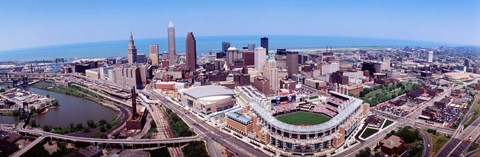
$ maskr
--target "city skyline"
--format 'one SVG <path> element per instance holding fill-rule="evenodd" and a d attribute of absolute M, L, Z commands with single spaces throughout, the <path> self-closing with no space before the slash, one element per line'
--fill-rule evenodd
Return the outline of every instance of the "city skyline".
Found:
<path fill-rule="evenodd" d="M 0 39 L 0 50 L 6 50 L 75 43 L 118 40 L 124 39 L 125 32 L 134 32 L 139 39 L 154 38 L 167 38 L 165 27 L 172 20 L 177 26 L 177 33 L 184 34 L 191 31 L 196 33 L 196 36 L 249 35 L 269 36 L 274 35 L 292 35 L 358 37 L 428 41 L 469 45 L 480 45 L 480 40 L 476 37 L 480 35 L 478 17 L 479 3 L 474 1 L 464 1 L 451 4 L 447 1 L 423 2 L 410 1 L 406 2 L 351 2 L 348 6 L 335 2 L 319 2 L 307 1 L 296 3 L 288 1 L 282 1 L 275 4 L 271 1 L 257 2 L 253 3 L 248 1 L 226 3 L 213 1 L 201 2 L 192 2 L 187 5 L 180 5 L 175 2 L 152 2 L 146 1 L 129 4 L 130 2 L 112 5 L 108 2 L 97 2 L 93 5 L 86 2 L 26 2 L 11 2 L 0 8 L 4 13 L 0 16 L 8 25 L 0 26 L 0 35 L 5 38 Z M 224 27 L 225 22 L 236 23 L 254 23 L 251 25 L 231 25 Z M 227 9 L 237 7 L 246 11 L 238 12 L 231 12 Z M 106 6 L 114 8 L 110 12 L 106 12 L 101 9 Z M 164 6 L 176 6 L 171 8 L 161 9 L 155 9 Z M 128 12 L 112 11 L 127 9 L 132 9 Z M 125 19 L 133 19 L 133 22 L 125 23 Z M 253 4 L 246 7 L 239 7 L 244 4 Z M 53 6 L 59 9 L 48 10 Z M 38 5 L 25 5 L 30 3 Z M 261 12 L 259 8 L 265 8 Z M 289 12 L 279 11 L 283 9 Z"/>

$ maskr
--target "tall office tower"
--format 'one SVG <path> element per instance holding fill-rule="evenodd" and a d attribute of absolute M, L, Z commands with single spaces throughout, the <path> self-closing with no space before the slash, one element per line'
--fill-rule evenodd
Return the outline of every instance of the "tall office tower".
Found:
<path fill-rule="evenodd" d="M 223 41 L 222 44 L 222 52 L 227 52 L 228 48 L 232 47 L 231 46 L 230 42 L 228 41 Z"/>
<path fill-rule="evenodd" d="M 256 54 L 252 51 L 244 51 L 242 52 L 243 64 L 244 64 L 243 67 L 252 66 L 254 66 L 255 62 L 255 59 L 254 54 Z"/>
<path fill-rule="evenodd" d="M 429 51 L 428 54 L 427 58 L 427 62 L 431 63 L 432 61 L 433 63 L 433 54 L 434 52 L 433 51 Z"/>
<path fill-rule="evenodd" d="M 381 69 L 384 70 L 390 70 L 391 64 L 391 59 L 388 57 L 383 57 L 382 61 L 383 61 Z"/>
<path fill-rule="evenodd" d="M 234 62 L 237 59 L 237 55 L 238 49 L 234 47 L 230 47 L 227 49 L 226 58 L 226 62 L 227 66 L 232 66 Z"/>
<path fill-rule="evenodd" d="M 261 40 L 261 47 L 265 48 L 266 50 L 266 55 L 268 55 L 269 46 L 268 45 L 268 38 L 266 37 L 262 37 Z"/>
<path fill-rule="evenodd" d="M 197 63 L 196 60 L 196 41 L 194 36 L 192 32 L 188 32 L 187 34 L 186 41 L 186 62 L 187 66 L 190 70 L 191 71 L 195 71 Z"/>
<path fill-rule="evenodd" d="M 247 45 L 248 51 L 254 51 L 256 45 L 254 44 L 256 43 L 251 43 Z"/>
<path fill-rule="evenodd" d="M 176 52 L 175 35 L 175 29 L 173 24 L 170 20 L 170 22 L 168 26 L 168 57 L 169 63 L 170 65 L 174 65 L 176 62 Z"/>
<path fill-rule="evenodd" d="M 469 59 L 464 59 L 464 66 L 468 68 L 470 67 L 470 63 Z"/>
<path fill-rule="evenodd" d="M 288 53 L 287 51 L 287 63 L 288 77 L 292 77 L 294 73 L 295 74 L 298 74 L 299 72 L 298 56 L 298 52 L 293 52 L 289 51 Z"/>
<path fill-rule="evenodd" d="M 137 50 L 134 43 L 133 35 L 134 34 L 130 33 L 130 39 L 128 49 L 128 63 L 132 64 L 137 62 Z"/>
<path fill-rule="evenodd" d="M 262 47 L 257 47 L 254 52 L 254 56 L 255 62 L 254 60 L 255 69 L 261 72 L 263 71 L 263 67 L 265 63 L 266 59 L 266 49 Z"/>
<path fill-rule="evenodd" d="M 144 53 L 140 53 L 139 55 L 138 53 L 136 59 L 137 57 L 136 62 L 137 63 L 144 63 L 142 64 L 147 63 L 147 61 L 146 54 Z"/>
<path fill-rule="evenodd" d="M 269 80 L 271 84 L 271 88 L 274 92 L 278 90 L 279 82 L 278 74 L 278 70 L 276 66 L 276 62 L 274 57 L 270 56 L 267 58 L 267 62 L 265 65 L 263 72 L 264 72 L 264 76 Z"/>
<path fill-rule="evenodd" d="M 154 65 L 158 65 L 159 63 L 159 48 L 158 44 L 151 44 L 150 47 L 150 58 L 153 66 Z"/>

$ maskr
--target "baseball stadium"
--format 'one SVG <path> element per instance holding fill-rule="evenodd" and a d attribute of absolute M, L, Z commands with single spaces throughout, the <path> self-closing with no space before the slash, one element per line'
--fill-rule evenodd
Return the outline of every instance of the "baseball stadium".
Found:
<path fill-rule="evenodd" d="M 297 100 L 297 93 L 292 93 L 284 94 L 272 97 L 267 97 L 252 86 L 238 86 L 234 88 L 237 95 L 237 103 L 244 109 L 241 111 L 236 111 L 235 114 L 227 114 L 227 128 L 254 139 L 265 145 L 272 152 L 280 152 L 284 155 L 325 155 L 342 146 L 355 129 L 356 130 L 365 116 L 368 109 L 367 105 L 363 104 L 362 100 L 349 96 L 344 92 L 340 91 L 330 91 L 319 100 L 314 102 L 309 102 L 302 99 Z"/>

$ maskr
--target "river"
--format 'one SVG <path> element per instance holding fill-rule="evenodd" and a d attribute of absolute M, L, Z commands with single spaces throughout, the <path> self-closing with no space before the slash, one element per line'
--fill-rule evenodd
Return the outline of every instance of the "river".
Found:
<path fill-rule="evenodd" d="M 49 94 L 51 98 L 55 98 L 58 99 L 60 106 L 56 109 L 50 109 L 48 112 L 32 117 L 31 120 L 35 120 L 37 124 L 42 126 L 46 125 L 50 125 L 54 127 L 68 127 L 71 123 L 75 124 L 82 123 L 86 126 L 86 121 L 91 119 L 97 122 L 103 119 L 109 121 L 113 120 L 116 116 L 117 112 L 98 103 L 89 100 L 67 95 L 50 91 L 40 89 L 36 88 L 29 88 L 28 90 L 36 94 L 45 95 Z M 14 117 L 0 116 L 0 123 L 14 123 L 18 122 L 18 119 Z"/>

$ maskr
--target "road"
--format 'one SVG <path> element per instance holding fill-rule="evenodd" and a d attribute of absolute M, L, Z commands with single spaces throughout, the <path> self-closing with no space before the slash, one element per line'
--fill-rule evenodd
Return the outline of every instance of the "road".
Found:
<path fill-rule="evenodd" d="M 431 141 L 428 135 L 428 133 L 421 129 L 419 129 L 421 135 L 423 140 L 424 145 L 422 155 L 422 157 L 428 157 L 430 156 L 431 146 Z"/>
<path fill-rule="evenodd" d="M 11 155 L 9 156 L 12 157 L 19 157 L 24 154 L 29 150 L 39 143 L 45 139 L 45 136 L 41 136 L 39 137 L 27 145 L 23 148 Z"/>
<path fill-rule="evenodd" d="M 246 156 L 267 157 L 267 155 L 261 151 L 256 149 L 252 146 L 223 132 L 216 128 L 207 124 L 207 123 L 197 117 L 193 115 L 188 111 L 181 107 L 171 102 L 164 97 L 154 92 L 150 93 L 163 104 L 170 109 L 180 117 L 182 118 L 184 122 L 194 129 L 197 134 L 203 139 L 208 142 L 208 138 L 218 143 L 226 148 L 238 156 L 242 157 Z"/>
<path fill-rule="evenodd" d="M 70 141 L 87 142 L 91 143 L 118 144 L 169 144 L 186 143 L 199 140 L 198 135 L 197 136 L 185 137 L 169 138 L 161 139 L 108 139 L 94 138 L 80 137 L 65 135 L 58 134 L 47 132 L 41 130 L 35 129 L 27 129 L 23 128 L 24 122 L 20 122 L 17 128 L 19 132 L 38 135 L 46 137 L 51 137 L 57 139 L 61 139 Z"/>

